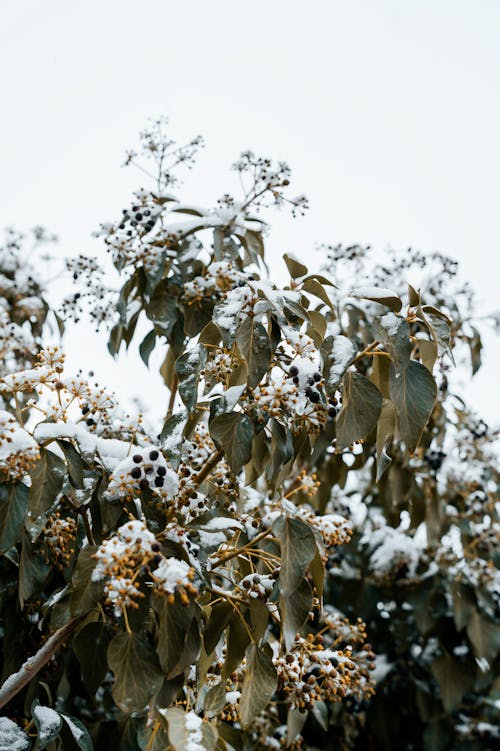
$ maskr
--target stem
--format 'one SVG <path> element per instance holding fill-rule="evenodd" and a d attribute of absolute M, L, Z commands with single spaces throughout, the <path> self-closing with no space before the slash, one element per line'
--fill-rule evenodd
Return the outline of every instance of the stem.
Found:
<path fill-rule="evenodd" d="M 78 510 L 82 518 L 85 527 L 88 540 L 91 545 L 96 545 L 93 535 L 86 508 L 79 508 Z"/>
<path fill-rule="evenodd" d="M 206 463 L 197 475 L 193 478 L 192 485 L 197 488 L 205 480 L 221 459 L 223 457 L 223 453 L 222 449 L 218 449 Z"/>
<path fill-rule="evenodd" d="M 44 667 L 59 648 L 85 618 L 87 613 L 74 619 L 56 631 L 49 638 L 36 654 L 26 660 L 26 661 L 17 672 L 11 675 L 4 683 L 0 689 L 0 709 L 4 706 L 22 690 L 39 672 Z"/>
<path fill-rule="evenodd" d="M 239 555 L 243 551 L 254 546 L 258 542 L 263 539 L 271 533 L 271 528 L 265 530 L 250 541 L 241 547 L 223 556 L 213 565 L 212 564 L 212 569 L 229 560 Z"/>

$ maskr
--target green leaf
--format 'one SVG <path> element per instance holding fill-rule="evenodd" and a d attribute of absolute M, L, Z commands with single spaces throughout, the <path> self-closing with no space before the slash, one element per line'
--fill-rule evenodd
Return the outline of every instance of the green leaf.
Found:
<path fill-rule="evenodd" d="M 479 658 L 483 658 L 492 664 L 500 650 L 500 629 L 497 623 L 495 623 L 482 616 L 475 608 L 468 621 L 466 628 L 468 636 L 473 646 L 475 655 Z"/>
<path fill-rule="evenodd" d="M 309 272 L 306 266 L 295 258 L 293 255 L 286 253 L 283 256 L 284 259 L 291 277 L 294 279 L 304 276 Z"/>
<path fill-rule="evenodd" d="M 139 351 L 141 358 L 146 366 L 147 368 L 149 364 L 149 359 L 151 354 L 154 349 L 156 341 L 156 332 L 153 328 L 143 339 L 139 346 Z"/>
<path fill-rule="evenodd" d="M 247 667 L 240 700 L 240 708 L 241 724 L 243 729 L 248 729 L 255 718 L 266 707 L 277 687 L 277 674 L 271 658 L 254 644 L 251 644 L 246 651 Z"/>
<path fill-rule="evenodd" d="M 388 313 L 383 316 L 377 317 L 373 323 L 373 331 L 375 336 L 384 346 L 387 351 L 390 355 L 397 372 L 401 372 L 407 368 L 410 362 L 411 347 L 410 338 L 410 330 L 409 325 L 404 317 L 396 315 L 393 313 Z"/>
<path fill-rule="evenodd" d="M 86 614 L 95 607 L 103 595 L 104 581 L 93 581 L 91 577 L 94 569 L 96 565 L 96 561 L 93 557 L 97 549 L 95 546 L 87 546 L 80 552 L 72 578 L 71 589 L 71 593 L 70 610 L 73 617 Z"/>
<path fill-rule="evenodd" d="M 303 283 L 301 289 L 303 291 L 313 295 L 321 300 L 329 307 L 333 309 L 333 305 L 330 299 L 323 286 L 317 279 L 313 278 L 307 278 Z"/>
<path fill-rule="evenodd" d="M 3 554 L 19 541 L 24 521 L 28 512 L 29 504 L 29 489 L 21 482 L 11 486 L 4 485 L 0 486 L 0 554 Z"/>
<path fill-rule="evenodd" d="M 23 536 L 19 570 L 19 600 L 22 606 L 35 592 L 39 591 L 46 580 L 50 571 L 50 567 L 30 539 L 26 532 Z"/>
<path fill-rule="evenodd" d="M 164 709 L 159 709 L 160 714 L 164 717 L 167 722 L 168 728 L 168 735 L 169 741 L 174 751 L 185 751 L 189 749 L 190 731 L 186 719 L 186 714 L 182 709 L 175 707 Z M 210 723 L 200 719 L 199 730 L 202 735 L 198 745 L 205 751 L 214 751 L 218 737 L 217 729 Z"/>
<path fill-rule="evenodd" d="M 83 751 L 93 751 L 93 745 L 89 734 L 84 724 L 78 719 L 66 713 L 62 712 L 60 714 L 64 721 L 66 728 L 71 734 L 73 740 L 77 747 Z"/>
<path fill-rule="evenodd" d="M 238 328 L 236 336 L 236 342 L 241 354 L 246 362 L 248 370 L 248 385 L 253 388 L 257 386 L 269 369 L 271 358 L 271 345 L 269 337 L 266 330 L 262 324 L 256 321 L 254 317 L 246 317 Z"/>
<path fill-rule="evenodd" d="M 440 687 L 441 698 L 446 712 L 450 713 L 459 705 L 464 695 L 470 691 L 474 684 L 474 671 L 471 671 L 471 664 L 463 664 L 446 652 L 445 654 L 435 659 L 431 664 L 431 669 L 434 676 Z"/>
<path fill-rule="evenodd" d="M 298 589 L 302 582 L 306 571 L 316 553 L 316 542 L 313 531 L 309 525 L 298 519 L 286 516 L 281 516 L 273 523 L 273 532 L 280 542 L 282 563 L 279 578 L 279 584 L 280 592 L 283 597 L 289 597 Z"/>
<path fill-rule="evenodd" d="M 203 705 L 204 714 L 208 719 L 219 715 L 222 711 L 226 702 L 226 691 L 224 681 L 211 687 L 206 694 Z"/>
<path fill-rule="evenodd" d="M 343 387 L 343 407 L 336 420 L 337 432 L 337 441 L 336 445 L 337 451 L 341 451 L 356 441 L 364 439 L 376 427 L 382 406 L 382 397 L 378 389 L 373 382 L 360 373 L 350 371 L 344 376 Z"/>
<path fill-rule="evenodd" d="M 83 488 L 83 482 L 85 465 L 80 455 L 73 445 L 69 441 L 59 440 L 56 442 L 65 455 L 69 476 L 73 486 L 80 489 Z"/>
<path fill-rule="evenodd" d="M 73 649 L 80 664 L 81 668 L 83 681 L 91 694 L 95 694 L 105 677 L 107 672 L 106 655 L 108 646 L 112 638 L 113 633 L 109 627 L 102 621 L 95 621 L 87 624 L 78 632 L 73 642 Z"/>
<path fill-rule="evenodd" d="M 195 619 L 195 604 L 191 602 L 187 605 L 182 604 L 176 597 L 173 603 L 168 603 L 165 597 L 154 602 L 159 614 L 159 627 L 157 635 L 157 652 L 162 670 L 168 678 L 173 678 L 184 670 L 197 656 L 199 649 L 199 641 L 194 634 L 193 629 L 199 634 L 197 621 Z"/>
<path fill-rule="evenodd" d="M 356 298 L 365 299 L 384 305 L 396 313 L 399 313 L 402 307 L 402 302 L 398 295 L 390 290 L 381 288 L 379 289 L 375 288 L 361 288 L 351 293 L 351 296 Z"/>
<path fill-rule="evenodd" d="M 31 484 L 29 496 L 30 510 L 34 519 L 36 519 L 44 514 L 55 502 L 63 484 L 66 473 L 66 464 L 61 458 L 51 451 L 41 448 L 40 451 L 41 457 L 33 469 L 30 474 L 31 480 Z"/>
<path fill-rule="evenodd" d="M 196 405 L 198 396 L 198 387 L 202 370 L 206 360 L 206 351 L 204 347 L 200 346 L 185 353 L 178 358 L 175 363 L 175 369 L 177 373 L 179 381 L 178 391 L 187 409 L 191 412 Z"/>
<path fill-rule="evenodd" d="M 252 441 L 254 433 L 252 424 L 248 416 L 238 412 L 233 412 L 217 416 L 210 424 L 210 433 L 217 445 L 221 447 L 232 470 L 236 475 L 249 460 L 251 456 Z"/>
<path fill-rule="evenodd" d="M 313 602 L 313 595 L 311 587 L 307 579 L 303 578 L 298 588 L 293 591 L 291 595 L 280 597 L 280 611 L 282 619 L 282 632 L 286 650 L 290 651 L 294 644 L 296 635 L 307 621 Z"/>
<path fill-rule="evenodd" d="M 390 393 L 395 409 L 398 429 L 411 455 L 414 452 L 434 407 L 437 393 L 436 384 L 432 376 L 424 365 L 411 361 L 406 369 L 401 372 L 391 368 Z"/>
<path fill-rule="evenodd" d="M 107 659 L 109 667 L 114 674 L 115 679 L 112 691 L 114 700 L 120 709 L 127 714 L 135 711 L 139 712 L 143 710 L 151 698 L 159 689 L 163 682 L 163 675 L 154 649 L 135 634 L 121 633 L 114 637 L 108 647 L 107 654 Z"/>
<path fill-rule="evenodd" d="M 37 730 L 37 737 L 33 751 L 38 751 L 45 748 L 54 740 L 58 737 L 62 726 L 62 719 L 59 713 L 48 707 L 41 705 L 37 698 L 31 704 L 31 714 Z"/>
<path fill-rule="evenodd" d="M 376 446 L 377 454 L 377 467 L 376 482 L 378 483 L 383 475 L 390 465 L 392 461 L 391 457 L 388 455 L 387 450 L 392 443 L 392 439 L 396 428 L 396 422 L 393 402 L 389 400 L 384 399 L 380 417 L 378 421 L 377 428 Z"/>
<path fill-rule="evenodd" d="M 325 385 L 327 392 L 330 396 L 334 396 L 337 389 L 340 383 L 355 355 L 355 349 L 354 345 L 350 339 L 341 335 L 336 336 L 327 336 L 322 343 L 320 350 L 323 363 L 323 373 L 325 380 Z"/>

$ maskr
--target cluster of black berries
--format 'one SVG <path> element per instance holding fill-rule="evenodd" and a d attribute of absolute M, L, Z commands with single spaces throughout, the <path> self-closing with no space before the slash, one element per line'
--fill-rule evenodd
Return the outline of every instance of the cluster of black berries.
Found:
<path fill-rule="evenodd" d="M 131 210 L 127 209 L 123 209 L 122 213 L 123 215 L 120 223 L 117 227 L 121 230 L 127 230 L 126 234 L 130 237 L 133 233 L 133 228 L 139 228 L 135 231 L 141 230 L 145 233 L 151 232 L 156 222 L 156 216 L 150 208 L 134 205 Z"/>
<path fill-rule="evenodd" d="M 313 403 L 317 403 L 321 400 L 321 395 L 318 389 L 318 385 L 322 380 L 322 374 L 316 371 L 312 376 L 307 379 L 307 385 L 304 392 L 306 397 Z M 289 369 L 289 375 L 295 385 L 299 385 L 299 371 L 296 365 L 292 365 Z"/>
<path fill-rule="evenodd" d="M 150 463 L 140 454 L 134 454 L 132 458 L 133 462 L 137 465 L 130 471 L 130 475 L 136 480 L 140 479 L 139 486 L 141 490 L 146 490 L 150 488 L 151 484 L 158 488 L 164 486 L 166 471 L 166 467 L 162 465 L 156 467 Z M 149 452 L 149 459 L 153 462 L 157 461 L 159 457 L 159 453 L 155 448 Z M 139 465 L 145 462 L 141 468 Z"/>
<path fill-rule="evenodd" d="M 432 470 L 436 471 L 440 469 L 443 461 L 446 455 L 442 450 L 438 449 L 430 449 L 425 453 L 424 458 L 425 460 Z"/>

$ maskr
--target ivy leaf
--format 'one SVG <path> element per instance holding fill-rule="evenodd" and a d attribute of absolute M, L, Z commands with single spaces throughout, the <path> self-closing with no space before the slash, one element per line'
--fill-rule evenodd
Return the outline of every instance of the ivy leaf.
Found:
<path fill-rule="evenodd" d="M 114 700 L 120 709 L 127 714 L 136 711 L 142 711 L 151 698 L 159 689 L 163 682 L 163 677 L 155 651 L 150 645 L 135 634 L 121 633 L 114 637 L 108 647 L 107 654 L 107 659 L 109 667 L 114 674 L 115 679 L 112 691 Z"/>
<path fill-rule="evenodd" d="M 411 347 L 410 340 L 410 329 L 406 319 L 391 312 L 376 318 L 373 324 L 373 329 L 375 337 L 382 343 L 387 351 L 390 355 L 395 368 L 397 372 L 401 372 L 409 366 L 410 362 Z"/>
<path fill-rule="evenodd" d="M 323 373 L 325 380 L 325 385 L 327 392 L 330 396 L 334 396 L 339 384 L 355 355 L 355 349 L 354 345 L 350 339 L 341 335 L 336 336 L 327 336 L 322 343 L 320 350 L 323 363 Z"/>
<path fill-rule="evenodd" d="M 96 561 L 93 557 L 97 549 L 95 546 L 87 546 L 80 552 L 73 575 L 71 589 L 70 612 L 73 617 L 85 614 L 94 608 L 103 595 L 104 581 L 93 581 L 91 577 L 94 569 L 96 565 Z"/>
<path fill-rule="evenodd" d="M 21 482 L 11 486 L 5 485 L 0 485 L 0 554 L 3 554 L 19 541 L 24 521 L 28 512 L 29 504 L 29 489 Z"/>
<path fill-rule="evenodd" d="M 498 625 L 485 618 L 475 608 L 468 621 L 466 628 L 468 636 L 474 648 L 474 651 L 477 657 L 486 659 L 488 663 L 492 664 L 500 650 L 500 630 Z"/>
<path fill-rule="evenodd" d="M 182 709 L 175 707 L 171 707 L 166 709 L 159 709 L 160 714 L 165 718 L 168 726 L 168 739 L 174 751 L 185 751 L 190 748 L 190 728 L 189 723 L 191 719 Z M 204 751 L 214 751 L 218 738 L 217 730 L 214 725 L 200 719 L 198 729 L 201 735 L 201 738 L 197 745 Z"/>
<path fill-rule="evenodd" d="M 431 670 L 440 688 L 441 697 L 445 710 L 450 713 L 459 705 L 464 695 L 470 691 L 474 684 L 474 671 L 471 671 L 471 664 L 462 665 L 457 659 L 452 657 L 447 651 L 445 654 L 435 659 L 431 664 Z"/>
<path fill-rule="evenodd" d="M 73 649 L 80 664 L 81 668 L 83 681 L 91 694 L 95 694 L 107 674 L 106 653 L 113 633 L 103 621 L 95 621 L 87 624 L 80 630 L 74 639 L 73 644 Z"/>
<path fill-rule="evenodd" d="M 313 531 L 309 525 L 298 519 L 286 516 L 281 516 L 273 523 L 273 532 L 280 542 L 282 563 L 279 578 L 280 594 L 284 597 L 289 597 L 298 589 L 302 582 L 306 571 L 316 554 L 316 542 Z"/>
<path fill-rule="evenodd" d="M 397 373 L 396 368 L 391 368 L 390 391 L 391 398 L 394 404 L 398 428 L 410 454 L 414 452 L 433 409 L 437 394 L 437 387 L 434 379 L 425 366 L 412 360 L 406 369 Z"/>
<path fill-rule="evenodd" d="M 315 278 L 310 277 L 304 281 L 301 288 L 303 291 L 313 295 L 318 298 L 323 302 L 329 307 L 333 309 L 333 305 L 322 284 Z"/>
<path fill-rule="evenodd" d="M 149 359 L 151 354 L 154 349 L 156 342 L 156 332 L 153 328 L 143 339 L 139 346 L 139 351 L 141 358 L 146 366 L 147 368 L 149 364 Z"/>
<path fill-rule="evenodd" d="M 248 416 L 238 412 L 233 412 L 218 416 L 210 423 L 210 432 L 213 439 L 222 449 L 229 464 L 232 471 L 237 474 L 249 460 L 251 456 L 252 441 L 254 433 L 252 424 Z"/>
<path fill-rule="evenodd" d="M 206 360 L 206 349 L 200 346 L 185 353 L 178 358 L 175 363 L 175 369 L 177 373 L 179 381 L 178 391 L 188 411 L 192 411 L 197 402 L 198 394 L 198 387 L 200 379 L 200 375 Z"/>
<path fill-rule="evenodd" d="M 307 267 L 293 256 L 292 254 L 286 253 L 283 256 L 284 259 L 291 277 L 294 279 L 307 275 L 308 271 Z"/>
<path fill-rule="evenodd" d="M 390 465 L 392 460 L 387 451 L 391 444 L 396 427 L 396 421 L 393 403 L 389 400 L 384 400 L 379 420 L 377 426 L 376 448 L 377 450 L 377 465 L 376 482 L 378 483 L 383 475 Z"/>
<path fill-rule="evenodd" d="M 245 360 L 248 370 L 248 385 L 252 388 L 256 387 L 269 368 L 271 359 L 271 345 L 269 337 L 266 330 L 262 324 L 256 321 L 254 317 L 246 317 L 238 328 L 236 336 L 236 342 L 241 354 Z"/>
<path fill-rule="evenodd" d="M 337 433 L 337 451 L 341 451 L 356 441 L 364 439 L 376 426 L 382 407 L 382 397 L 376 385 L 362 374 L 349 371 L 344 378 L 343 387 L 343 407 L 336 419 Z"/>
<path fill-rule="evenodd" d="M 240 700 L 240 714 L 242 727 L 246 730 L 251 724 L 254 719 L 266 706 L 277 688 L 277 674 L 271 658 L 254 644 L 251 644 L 246 651 L 247 669 Z"/>
<path fill-rule="evenodd" d="M 93 751 L 93 745 L 89 734 L 84 724 L 78 719 L 66 713 L 60 712 L 61 716 L 64 721 L 65 725 L 78 749 L 82 751 Z M 64 727 L 63 725 L 62 731 L 64 731 Z M 66 748 L 67 744 L 63 746 Z"/>
<path fill-rule="evenodd" d="M 296 635 L 300 630 L 307 620 L 313 604 L 313 595 L 311 587 L 307 579 L 302 578 L 300 585 L 290 596 L 280 596 L 280 609 L 282 620 L 282 632 L 285 644 L 286 650 L 290 651 L 294 644 Z"/>
<path fill-rule="evenodd" d="M 200 646 L 191 632 L 193 627 L 198 631 L 198 623 L 194 621 L 195 611 L 195 606 L 192 601 L 187 605 L 182 604 L 177 598 L 172 603 L 168 603 L 165 597 L 156 601 L 155 606 L 159 612 L 159 623 L 157 647 L 157 652 L 162 670 L 168 678 L 173 678 L 184 670 L 196 657 Z"/>
<path fill-rule="evenodd" d="M 38 751 L 45 748 L 54 740 L 58 737 L 62 726 L 62 719 L 59 713 L 49 707 L 40 705 L 39 699 L 35 699 L 31 706 L 31 714 L 37 730 L 37 737 L 33 751 Z"/>
<path fill-rule="evenodd" d="M 35 519 L 43 515 L 54 503 L 62 487 L 66 473 L 66 464 L 61 458 L 51 451 L 41 448 L 40 451 L 41 457 L 30 474 L 31 478 L 31 484 L 29 496 L 30 510 L 33 517 Z"/>
<path fill-rule="evenodd" d="M 58 440 L 57 443 L 64 453 L 67 465 L 69 477 L 74 487 L 81 489 L 83 486 L 83 482 L 85 465 L 79 453 L 69 441 Z"/>
<path fill-rule="evenodd" d="M 384 305 L 396 313 L 399 313 L 402 307 L 402 302 L 399 296 L 391 290 L 383 288 L 370 287 L 363 287 L 351 292 L 351 296 L 358 298 L 365 299 Z"/>

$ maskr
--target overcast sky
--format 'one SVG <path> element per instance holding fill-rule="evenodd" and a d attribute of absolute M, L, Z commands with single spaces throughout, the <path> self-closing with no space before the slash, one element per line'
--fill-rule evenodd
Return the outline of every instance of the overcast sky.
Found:
<path fill-rule="evenodd" d="M 201 132 L 208 142 L 195 175 L 187 181 L 185 193 L 189 201 L 211 205 L 228 186 L 227 166 L 246 147 L 290 162 L 297 191 L 307 193 L 312 207 L 306 218 L 291 222 L 284 215 L 277 218 L 270 248 L 276 260 L 287 250 L 306 257 L 317 242 L 367 242 L 382 250 L 389 245 L 442 251 L 460 259 L 464 274 L 478 291 L 483 312 L 499 309 L 500 250 L 499 213 L 500 183 L 500 4 L 499 0 L 308 0 L 254 0 L 250 4 L 229 0 L 134 0 L 84 0 L 0 0 L 0 59 L 2 107 L 0 122 L 0 224 L 26 228 L 42 223 L 60 235 L 62 248 L 67 254 L 101 252 L 100 242 L 89 237 L 100 221 L 114 219 L 143 178 L 120 167 L 125 149 L 133 145 L 148 117 L 168 113 L 179 141 Z M 114 366 L 106 361 L 103 339 L 89 331 L 70 332 L 67 344 L 71 366 L 91 367 L 122 394 L 143 394 L 156 383 L 133 357 Z M 499 340 L 489 335 L 486 368 L 476 376 L 470 396 L 487 417 L 500 421 L 495 365 L 500 366 Z"/>

